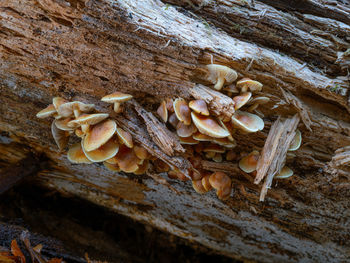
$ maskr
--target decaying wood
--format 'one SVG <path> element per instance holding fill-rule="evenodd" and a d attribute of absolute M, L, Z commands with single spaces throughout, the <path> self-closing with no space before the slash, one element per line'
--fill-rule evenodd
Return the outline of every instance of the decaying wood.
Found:
<path fill-rule="evenodd" d="M 335 151 L 335 155 L 332 158 L 331 163 L 330 161 L 330 166 L 335 168 L 341 166 L 348 165 L 350 162 L 350 146 L 348 146 L 339 149 Z"/>
<path fill-rule="evenodd" d="M 190 94 L 196 99 L 200 99 L 205 101 L 207 104 L 210 111 L 222 120 L 224 118 L 230 120 L 235 111 L 234 107 L 234 103 L 232 99 L 229 97 L 220 92 L 214 90 L 210 88 L 203 85 L 198 84 L 189 90 Z"/>
<path fill-rule="evenodd" d="M 226 162 L 217 163 L 212 161 L 202 160 L 201 164 L 203 169 L 214 172 L 222 172 L 226 173 L 231 176 L 236 176 L 234 175 L 239 174 L 243 172 L 239 169 L 237 164 L 236 163 Z"/>
<path fill-rule="evenodd" d="M 279 173 L 285 164 L 286 156 L 289 147 L 296 133 L 295 132 L 300 119 L 296 114 L 294 117 L 281 121 L 279 117 L 271 127 L 263 149 L 260 156 L 256 169 L 257 173 L 254 182 L 255 184 L 259 184 L 261 180 L 265 178 L 261 191 L 260 196 L 260 201 L 264 201 L 268 188 L 270 188 L 274 176 Z"/>

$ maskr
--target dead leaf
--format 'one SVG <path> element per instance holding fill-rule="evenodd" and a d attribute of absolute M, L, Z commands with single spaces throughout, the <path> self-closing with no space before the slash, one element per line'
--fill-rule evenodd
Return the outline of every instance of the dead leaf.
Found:
<path fill-rule="evenodd" d="M 14 240 L 16 239 L 12 240 L 11 245 L 11 252 L 14 256 L 19 258 L 21 263 L 25 263 L 26 261 L 25 257 L 19 247 L 16 240 Z"/>

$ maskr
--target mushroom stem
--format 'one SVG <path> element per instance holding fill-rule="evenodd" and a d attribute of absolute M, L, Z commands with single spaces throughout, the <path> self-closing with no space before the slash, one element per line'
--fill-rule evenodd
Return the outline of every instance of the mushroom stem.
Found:
<path fill-rule="evenodd" d="M 214 89 L 219 90 L 221 90 L 223 86 L 225 81 L 224 77 L 221 77 L 221 76 L 217 79 L 217 83 L 214 85 Z"/>
<path fill-rule="evenodd" d="M 85 134 L 88 132 L 90 125 L 86 124 L 82 125 L 81 124 L 81 129 L 84 135 Z"/>
<path fill-rule="evenodd" d="M 114 105 L 114 110 L 117 114 L 118 113 L 121 111 L 121 106 L 120 108 L 121 104 L 119 102 L 115 102 Z"/>
<path fill-rule="evenodd" d="M 80 116 L 81 112 L 79 109 L 76 108 L 73 110 L 75 118 L 78 118 Z"/>

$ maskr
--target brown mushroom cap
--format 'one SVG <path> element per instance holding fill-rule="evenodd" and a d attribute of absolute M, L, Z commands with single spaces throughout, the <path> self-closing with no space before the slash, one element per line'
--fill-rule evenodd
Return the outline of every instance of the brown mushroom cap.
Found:
<path fill-rule="evenodd" d="M 52 135 L 55 141 L 55 142 L 58 147 L 60 151 L 64 150 L 68 143 L 69 139 L 68 135 L 67 137 L 67 132 L 62 130 L 58 129 L 55 122 L 58 120 L 54 120 L 51 125 L 51 129 Z"/>
<path fill-rule="evenodd" d="M 157 111 L 157 113 L 163 121 L 163 122 L 167 122 L 168 118 L 168 111 L 166 101 L 162 101 L 162 102 L 158 108 Z"/>
<path fill-rule="evenodd" d="M 191 145 L 195 145 L 199 143 L 200 142 L 194 139 L 190 136 L 191 137 L 179 137 L 180 143 L 182 144 Z"/>
<path fill-rule="evenodd" d="M 216 153 L 212 159 L 214 162 L 221 163 L 223 160 L 223 158 L 221 154 L 220 153 Z"/>
<path fill-rule="evenodd" d="M 233 96 L 233 100 L 235 103 L 235 110 L 237 110 L 243 106 L 248 102 L 252 95 L 252 93 L 250 92 L 245 92 L 243 93 L 242 93 L 234 97 Z"/>
<path fill-rule="evenodd" d="M 129 132 L 125 131 L 124 130 L 120 128 L 116 128 L 116 130 L 118 137 L 122 143 L 126 145 L 127 147 L 132 148 L 133 148 L 133 142 L 131 134 Z"/>
<path fill-rule="evenodd" d="M 187 103 L 184 99 L 180 98 L 179 98 L 174 101 L 173 105 L 176 116 L 180 122 L 182 122 L 187 125 L 190 125 L 191 123 L 191 117 L 190 115 L 191 111 L 187 104 Z"/>
<path fill-rule="evenodd" d="M 193 121 L 196 126 L 200 132 L 209 136 L 216 138 L 223 138 L 229 136 L 230 134 L 227 130 L 223 128 L 213 119 L 209 117 L 200 115 L 196 113 L 192 112 L 191 115 Z"/>
<path fill-rule="evenodd" d="M 214 142 L 219 145 L 222 146 L 226 147 L 227 148 L 232 148 L 236 147 L 237 144 L 235 140 L 233 139 L 232 141 L 227 138 L 214 138 L 213 141 Z"/>
<path fill-rule="evenodd" d="M 193 139 L 197 140 L 198 141 L 209 141 L 209 142 L 213 141 L 214 138 L 211 137 L 207 135 L 203 134 L 199 132 L 197 132 L 192 135 Z"/>
<path fill-rule="evenodd" d="M 133 173 L 139 168 L 138 164 L 140 159 L 138 158 L 137 157 L 133 149 L 131 148 L 126 147 L 125 145 L 121 145 L 118 153 L 115 157 L 119 166 L 121 170 L 127 173 Z"/>
<path fill-rule="evenodd" d="M 248 78 L 244 78 L 238 81 L 237 80 L 236 86 L 241 89 L 241 92 L 246 92 L 248 90 L 253 91 L 251 92 L 257 91 L 261 91 L 262 89 L 263 84 L 260 83 L 260 82 L 252 80 Z"/>
<path fill-rule="evenodd" d="M 94 125 L 104 120 L 109 117 L 109 114 L 101 113 L 97 113 L 93 114 L 83 114 L 68 123 L 68 126 L 74 128 L 76 128 L 83 125 Z"/>
<path fill-rule="evenodd" d="M 264 121 L 258 116 L 248 112 L 238 111 L 236 112 L 235 112 L 231 119 L 234 126 L 235 126 L 246 132 L 256 132 L 260 130 L 263 130 L 264 126 Z"/>
<path fill-rule="evenodd" d="M 113 138 L 112 138 L 102 145 L 97 149 L 91 151 L 87 151 L 83 147 L 83 150 L 86 156 L 90 161 L 95 162 L 102 162 L 107 160 L 113 157 L 118 153 L 119 149 L 119 145 L 117 141 Z M 82 140 L 82 144 L 83 144 L 86 137 Z"/>
<path fill-rule="evenodd" d="M 214 144 L 210 144 L 204 148 L 203 151 L 204 152 L 209 152 L 220 153 L 224 153 L 226 151 L 225 148 L 222 147 L 218 145 Z"/>
<path fill-rule="evenodd" d="M 58 129 L 65 131 L 71 131 L 74 129 L 69 126 L 69 122 L 73 119 L 69 118 L 64 119 L 56 120 L 55 121 L 55 125 L 56 125 Z"/>
<path fill-rule="evenodd" d="M 222 189 L 226 187 L 232 186 L 231 185 L 231 181 L 230 177 L 225 174 L 226 173 L 220 172 L 216 172 L 209 176 L 209 181 L 212 187 L 217 190 Z"/>
<path fill-rule="evenodd" d="M 86 156 L 83 151 L 82 147 L 80 142 L 71 146 L 68 151 L 67 156 L 68 160 L 73 163 L 84 163 L 88 164 L 92 163 Z"/>
<path fill-rule="evenodd" d="M 274 178 L 279 179 L 284 179 L 292 176 L 293 175 L 293 171 L 289 168 L 290 167 L 284 166 L 281 170 L 279 174 L 275 175 Z"/>
<path fill-rule="evenodd" d="M 186 125 L 182 122 L 179 122 L 176 128 L 177 134 L 178 136 L 183 137 L 189 137 L 196 132 L 197 132 L 197 130 L 196 126 L 192 123 L 190 125 Z"/>
<path fill-rule="evenodd" d="M 105 161 L 104 163 L 103 161 L 104 166 L 109 170 L 115 172 L 119 172 L 121 171 L 120 167 L 116 164 L 112 164 Z"/>
<path fill-rule="evenodd" d="M 68 102 L 63 104 L 59 106 L 57 111 L 59 115 L 66 118 L 66 117 L 70 117 L 74 115 L 75 117 L 79 117 L 77 116 L 76 116 L 75 112 L 82 112 L 86 113 L 90 112 L 94 110 L 95 106 L 94 104 L 86 104 L 79 101 L 74 101 L 72 102 Z"/>
<path fill-rule="evenodd" d="M 202 180 L 202 184 L 204 188 L 206 191 L 210 191 L 212 188 L 212 187 L 209 180 L 210 176 L 211 175 L 207 175 L 203 177 Z"/>
<path fill-rule="evenodd" d="M 168 121 L 176 130 L 177 124 L 178 126 L 179 120 L 177 118 L 177 117 L 175 113 L 173 113 L 169 116 Z"/>
<path fill-rule="evenodd" d="M 106 160 L 105 162 L 111 164 L 117 164 L 117 161 L 114 155 L 112 158 Z"/>
<path fill-rule="evenodd" d="M 66 102 L 69 102 L 64 99 L 60 97 L 54 97 L 52 101 L 53 101 L 53 105 L 55 108 L 57 112 L 58 110 L 58 108 L 63 104 L 68 103 Z"/>
<path fill-rule="evenodd" d="M 53 104 L 48 105 L 45 109 L 44 109 L 38 112 L 36 115 L 37 118 L 46 118 L 52 116 L 57 112 Z"/>
<path fill-rule="evenodd" d="M 109 103 L 113 103 L 117 102 L 121 103 L 129 100 L 133 98 L 133 96 L 129 94 L 127 94 L 120 92 L 115 92 L 113 93 L 103 97 L 101 100 L 101 101 Z"/>
<path fill-rule="evenodd" d="M 197 193 L 202 194 L 206 193 L 208 191 L 203 187 L 202 182 L 202 180 L 193 180 L 192 183 L 193 188 L 194 188 Z"/>
<path fill-rule="evenodd" d="M 145 174 L 149 167 L 149 162 L 150 161 L 146 160 L 140 165 L 139 165 L 138 169 L 134 172 L 134 174 L 139 175 Z"/>
<path fill-rule="evenodd" d="M 219 90 L 221 90 L 224 84 L 230 84 L 237 79 L 237 75 L 238 76 L 236 71 L 226 66 L 214 64 L 210 64 L 206 66 L 209 72 L 209 73 L 207 77 L 207 80 L 214 84 L 214 89 Z"/>
<path fill-rule="evenodd" d="M 248 173 L 250 173 L 256 170 L 256 168 L 260 155 L 260 153 L 259 152 L 254 150 L 248 155 L 242 158 L 239 162 L 239 168 L 245 172 Z"/>
<path fill-rule="evenodd" d="M 189 107 L 194 111 L 202 115 L 209 116 L 209 110 L 208 110 L 206 102 L 203 100 L 193 100 L 189 102 Z"/>
<path fill-rule="evenodd" d="M 144 147 L 137 145 L 135 146 L 134 147 L 134 151 L 137 157 L 140 159 L 145 160 L 143 159 L 148 159 L 150 155 L 147 150 Z"/>
<path fill-rule="evenodd" d="M 85 151 L 89 152 L 97 149 L 102 145 L 108 141 L 114 134 L 116 130 L 116 125 L 115 121 L 111 120 L 106 120 L 94 126 L 93 127 L 86 135 L 83 146 L 84 150 Z"/>
<path fill-rule="evenodd" d="M 231 195 L 232 189 L 231 185 L 229 186 L 227 186 L 221 189 L 218 189 L 216 193 L 219 199 L 221 200 L 225 200 L 229 199 L 230 195 Z"/>
<path fill-rule="evenodd" d="M 298 149 L 299 149 L 300 146 L 302 141 L 302 138 L 300 130 L 296 130 L 296 133 L 294 137 L 288 150 L 289 151 L 294 151 Z"/>
<path fill-rule="evenodd" d="M 81 128 L 77 128 L 76 130 L 75 128 L 75 135 L 80 138 L 83 138 L 85 134 L 84 133 Z"/>

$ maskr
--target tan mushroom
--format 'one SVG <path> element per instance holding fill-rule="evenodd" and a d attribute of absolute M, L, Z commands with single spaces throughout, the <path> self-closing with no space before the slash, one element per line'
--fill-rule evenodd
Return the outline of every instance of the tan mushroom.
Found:
<path fill-rule="evenodd" d="M 120 142 L 127 146 L 129 148 L 133 148 L 133 142 L 131 134 L 129 132 L 125 131 L 124 130 L 120 128 L 116 128 L 116 130 L 118 137 L 120 140 Z"/>
<path fill-rule="evenodd" d="M 184 99 L 180 98 L 179 98 L 175 100 L 173 104 L 174 111 L 178 120 L 186 125 L 190 125 L 191 123 L 191 114 L 190 116 L 191 111 L 187 104 L 187 103 Z"/>
<path fill-rule="evenodd" d="M 57 112 L 58 110 L 58 108 L 63 104 L 64 104 L 69 102 L 64 99 L 60 97 L 54 97 L 52 101 L 53 101 L 53 105 L 55 108 Z"/>
<path fill-rule="evenodd" d="M 132 95 L 119 92 L 115 92 L 104 97 L 100 100 L 107 103 L 113 103 L 114 105 L 114 111 L 117 113 L 121 112 L 120 111 L 120 107 L 121 103 L 129 100 L 133 98 L 133 96 Z"/>
<path fill-rule="evenodd" d="M 207 80 L 214 84 L 214 89 L 219 90 L 221 90 L 224 84 L 230 84 L 237 79 L 237 75 L 238 76 L 236 71 L 226 66 L 214 64 L 210 64 L 206 66 L 209 72 L 209 73 L 207 77 Z"/>
<path fill-rule="evenodd" d="M 147 150 L 144 147 L 137 145 L 135 146 L 134 147 L 134 151 L 137 157 L 140 159 L 145 160 L 143 159 L 147 159 L 151 156 L 150 155 Z"/>
<path fill-rule="evenodd" d="M 249 90 L 252 92 L 257 91 L 261 91 L 263 86 L 260 82 L 252 80 L 249 78 L 244 78 L 236 82 L 236 87 L 241 89 L 241 92 L 246 92 Z"/>
<path fill-rule="evenodd" d="M 243 93 L 242 93 L 234 97 L 233 96 L 233 100 L 235 103 L 235 110 L 237 110 L 243 106 L 248 102 L 252 95 L 252 93 L 250 92 L 245 92 Z"/>
<path fill-rule="evenodd" d="M 106 161 L 102 163 L 104 164 L 104 166 L 111 171 L 116 172 L 120 172 L 121 170 L 119 166 L 117 165 L 119 164 L 113 164 L 109 163 Z"/>
<path fill-rule="evenodd" d="M 57 112 L 53 104 L 51 104 L 44 109 L 38 112 L 36 115 L 37 118 L 46 118 L 52 116 L 54 116 Z"/>
<path fill-rule="evenodd" d="M 93 114 L 83 114 L 78 117 L 75 119 L 70 121 L 67 125 L 72 128 L 76 128 L 81 127 L 83 133 L 86 134 L 89 129 L 90 125 L 94 125 L 104 120 L 109 117 L 109 114 L 101 113 L 97 113 Z"/>
<path fill-rule="evenodd" d="M 227 148 L 232 148 L 236 147 L 237 144 L 235 140 L 232 140 L 232 141 L 228 139 L 228 137 L 224 138 L 215 138 L 214 137 L 213 142 L 221 146 L 223 146 Z"/>
<path fill-rule="evenodd" d="M 70 127 L 69 126 L 68 124 L 71 120 L 71 118 L 67 118 L 65 119 L 55 120 L 55 124 L 58 129 L 65 131 L 73 131 L 74 129 Z"/>
<path fill-rule="evenodd" d="M 210 117 L 200 115 L 196 113 L 192 112 L 191 111 L 191 115 L 193 122 L 201 133 L 216 138 L 223 138 L 231 135 L 230 134 L 230 133 L 219 125 L 217 121 Z"/>
<path fill-rule="evenodd" d="M 192 123 L 189 125 L 185 125 L 183 122 L 179 122 L 176 128 L 177 135 L 181 137 L 189 137 L 196 132 L 197 132 L 197 130 L 196 126 Z"/>
<path fill-rule="evenodd" d="M 85 134 L 84 133 L 81 128 L 77 128 L 77 130 L 76 128 L 74 132 L 76 136 L 80 138 L 83 138 Z"/>
<path fill-rule="evenodd" d="M 281 169 L 280 173 L 274 176 L 275 179 L 284 179 L 292 176 L 293 174 L 293 172 L 289 167 L 285 166 Z"/>
<path fill-rule="evenodd" d="M 210 191 L 212 188 L 212 187 L 209 180 L 210 176 L 211 175 L 207 175 L 203 177 L 202 180 L 202 184 L 204 188 L 206 191 Z"/>
<path fill-rule="evenodd" d="M 221 153 L 225 153 L 226 149 L 221 146 L 214 144 L 210 144 L 206 146 L 203 150 L 203 152 L 208 152 Z"/>
<path fill-rule="evenodd" d="M 87 152 L 95 150 L 105 143 L 113 136 L 116 131 L 116 125 L 115 121 L 111 120 L 106 120 L 92 127 L 92 129 L 88 131 L 83 141 L 84 141 L 83 145 L 84 151 L 88 151 Z"/>
<path fill-rule="evenodd" d="M 235 141 L 231 133 L 233 133 L 234 130 L 232 124 L 230 120 L 227 122 L 223 122 L 223 121 L 219 119 L 218 122 L 222 128 L 223 128 L 228 132 L 229 132 L 230 135 L 226 137 L 232 142 L 235 143 Z"/>
<path fill-rule="evenodd" d="M 269 102 L 270 100 L 270 98 L 261 96 L 262 97 L 257 97 L 252 99 L 252 100 L 247 103 L 250 105 L 251 105 L 248 109 L 248 111 L 253 111 L 257 109 L 259 105 L 265 104 Z"/>
<path fill-rule="evenodd" d="M 167 98 L 166 101 L 166 107 L 168 111 L 168 112 L 173 113 L 174 113 L 173 103 L 173 99 L 169 98 Z"/>
<path fill-rule="evenodd" d="M 86 156 L 90 161 L 95 162 L 102 162 L 112 158 L 113 157 L 118 153 L 119 149 L 119 145 L 115 138 L 112 138 L 98 148 L 94 150 L 90 151 L 86 151 L 83 146 L 83 150 Z M 85 138 L 84 140 L 83 138 L 82 143 L 83 145 Z"/>
<path fill-rule="evenodd" d="M 238 111 L 237 110 L 232 117 L 232 124 L 238 128 L 246 132 L 256 132 L 264 129 L 264 123 L 262 119 L 258 116 L 248 112 Z"/>
<path fill-rule="evenodd" d="M 121 170 L 127 173 L 134 173 L 139 167 L 138 163 L 139 163 L 140 160 L 136 155 L 133 149 L 131 148 L 126 147 L 125 145 L 121 145 L 118 153 L 115 157 L 119 166 Z"/>
<path fill-rule="evenodd" d="M 288 150 L 289 151 L 296 151 L 300 147 L 302 140 L 302 138 L 300 130 L 296 130 L 296 133 L 294 137 Z"/>
<path fill-rule="evenodd" d="M 146 160 L 140 165 L 139 165 L 138 169 L 134 172 L 134 174 L 139 175 L 145 174 L 149 167 L 149 162 L 150 161 Z"/>
<path fill-rule="evenodd" d="M 88 164 L 92 163 L 86 156 L 83 151 L 82 147 L 80 142 L 71 146 L 68 151 L 67 156 L 68 160 L 73 163 L 83 163 Z"/>
<path fill-rule="evenodd" d="M 72 102 L 68 102 L 60 105 L 57 110 L 58 114 L 64 118 L 75 116 L 73 117 L 78 118 L 81 114 L 82 113 L 88 113 L 94 110 L 95 109 L 95 105 L 93 104 L 86 104 L 79 101 L 74 101 Z"/>
<path fill-rule="evenodd" d="M 163 121 L 163 122 L 167 122 L 168 118 L 168 112 L 167 105 L 166 101 L 162 101 L 160 105 L 157 110 L 157 113 Z"/>
<path fill-rule="evenodd" d="M 221 189 L 218 189 L 216 193 L 219 199 L 224 201 L 229 199 L 229 198 L 231 195 L 232 189 L 231 185 L 229 186 L 227 186 Z"/>
<path fill-rule="evenodd" d="M 198 141 L 209 141 L 209 142 L 213 141 L 213 138 L 207 135 L 203 134 L 199 132 L 197 132 L 192 135 L 193 139 L 197 140 Z"/>
<path fill-rule="evenodd" d="M 173 127 L 174 128 L 176 129 L 177 125 L 178 125 L 179 121 L 177 118 L 175 113 L 173 113 L 169 116 L 168 121 Z"/>
<path fill-rule="evenodd" d="M 209 116 L 209 110 L 208 110 L 206 102 L 203 100 L 193 100 L 189 102 L 189 107 L 194 111 L 199 114 L 207 116 Z"/>
<path fill-rule="evenodd" d="M 220 153 L 216 153 L 212 159 L 214 162 L 221 163 L 223 160 L 223 158 L 221 154 Z"/>
<path fill-rule="evenodd" d="M 69 140 L 69 137 L 66 131 L 61 130 L 57 128 L 56 123 L 57 120 L 54 120 L 51 125 L 51 129 L 52 135 L 54 139 L 56 144 L 61 152 L 62 151 L 63 151 L 67 145 Z"/>
<path fill-rule="evenodd" d="M 216 172 L 209 176 L 209 182 L 213 188 L 217 190 L 216 193 L 220 200 L 226 200 L 230 197 L 231 189 L 232 191 L 231 183 L 231 179 L 225 173 L 221 172 Z"/>
<path fill-rule="evenodd" d="M 202 183 L 202 180 L 193 180 L 192 183 L 192 185 L 194 189 L 197 193 L 202 194 L 206 193 L 208 191 L 203 187 Z"/>
<path fill-rule="evenodd" d="M 239 162 L 239 168 L 245 172 L 248 173 L 255 172 L 260 155 L 260 154 L 258 151 L 254 150 L 249 154 L 241 159 Z"/>
<path fill-rule="evenodd" d="M 179 137 L 180 142 L 181 144 L 190 145 L 194 145 L 199 144 L 199 141 L 198 141 L 194 139 L 190 136 L 191 137 Z"/>

